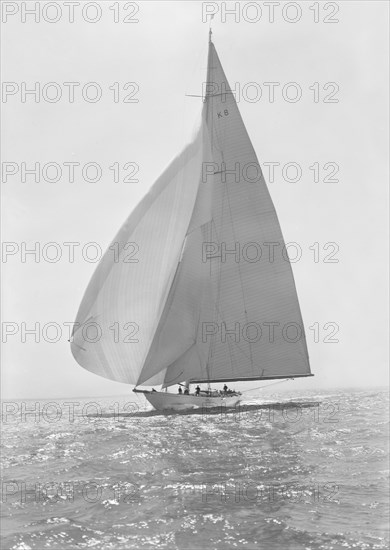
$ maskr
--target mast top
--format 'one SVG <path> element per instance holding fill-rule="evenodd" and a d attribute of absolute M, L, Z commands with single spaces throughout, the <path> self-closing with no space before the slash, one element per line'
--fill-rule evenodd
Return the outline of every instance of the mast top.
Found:
<path fill-rule="evenodd" d="M 210 19 L 209 36 L 209 44 L 210 44 L 212 40 L 211 41 L 212 31 L 212 21 L 214 17 L 214 14 L 212 14 Z"/>

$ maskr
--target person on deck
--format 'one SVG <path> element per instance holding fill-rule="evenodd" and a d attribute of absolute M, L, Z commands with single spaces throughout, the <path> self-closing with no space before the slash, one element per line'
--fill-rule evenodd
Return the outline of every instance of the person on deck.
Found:
<path fill-rule="evenodd" d="M 179 385 L 178 393 L 181 394 L 182 394 L 182 389 Z"/>
<path fill-rule="evenodd" d="M 196 388 L 195 393 L 196 396 L 199 396 L 200 394 L 200 389 L 199 384 Z"/>
<path fill-rule="evenodd" d="M 185 396 L 186 395 L 189 395 L 189 389 L 186 387 L 184 391 Z"/>
<path fill-rule="evenodd" d="M 225 384 L 223 388 L 224 393 L 226 394 L 228 390 L 228 388 L 226 384 Z"/>

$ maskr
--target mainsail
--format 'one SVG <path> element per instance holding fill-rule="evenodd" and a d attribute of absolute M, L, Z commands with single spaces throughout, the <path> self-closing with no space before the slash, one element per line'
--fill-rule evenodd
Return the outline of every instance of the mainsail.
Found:
<path fill-rule="evenodd" d="M 206 90 L 200 128 L 194 140 L 170 165 L 125 222 L 98 266 L 87 289 L 78 313 L 73 335 L 72 352 L 79 364 L 92 372 L 117 381 L 133 384 L 169 386 L 183 381 L 200 382 L 284 378 L 311 375 L 302 319 L 292 272 L 276 213 L 256 156 L 214 46 L 210 39 Z M 129 247 L 138 252 L 129 258 Z"/>

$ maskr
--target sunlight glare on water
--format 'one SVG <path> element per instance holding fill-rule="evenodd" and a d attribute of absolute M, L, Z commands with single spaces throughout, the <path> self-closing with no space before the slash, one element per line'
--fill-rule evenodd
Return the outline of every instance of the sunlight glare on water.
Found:
<path fill-rule="evenodd" d="M 204 414 L 200 411 L 183 414 L 164 414 L 153 411 L 140 400 L 130 404 L 134 397 L 78 400 L 73 418 L 65 399 L 50 407 L 41 402 L 39 416 L 24 413 L 36 406 L 33 401 L 9 404 L 3 419 L 3 548 L 12 550 L 82 548 L 116 549 L 139 548 L 193 549 L 258 548 L 328 550 L 342 548 L 387 549 L 388 483 L 387 457 L 388 401 L 385 391 L 338 391 L 277 393 L 248 398 L 235 410 Z"/>

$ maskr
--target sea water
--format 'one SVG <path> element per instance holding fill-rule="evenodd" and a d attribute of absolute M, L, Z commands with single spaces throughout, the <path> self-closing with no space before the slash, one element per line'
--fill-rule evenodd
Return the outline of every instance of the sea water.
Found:
<path fill-rule="evenodd" d="M 334 390 L 246 395 L 240 406 L 232 410 L 198 411 L 182 414 L 166 414 L 151 410 L 143 398 L 131 393 L 124 397 L 15 401 L 3 403 L 3 522 L 2 549 L 24 550 L 33 549 L 193 549 L 383 549 L 388 547 L 388 396 L 385 391 Z"/>

